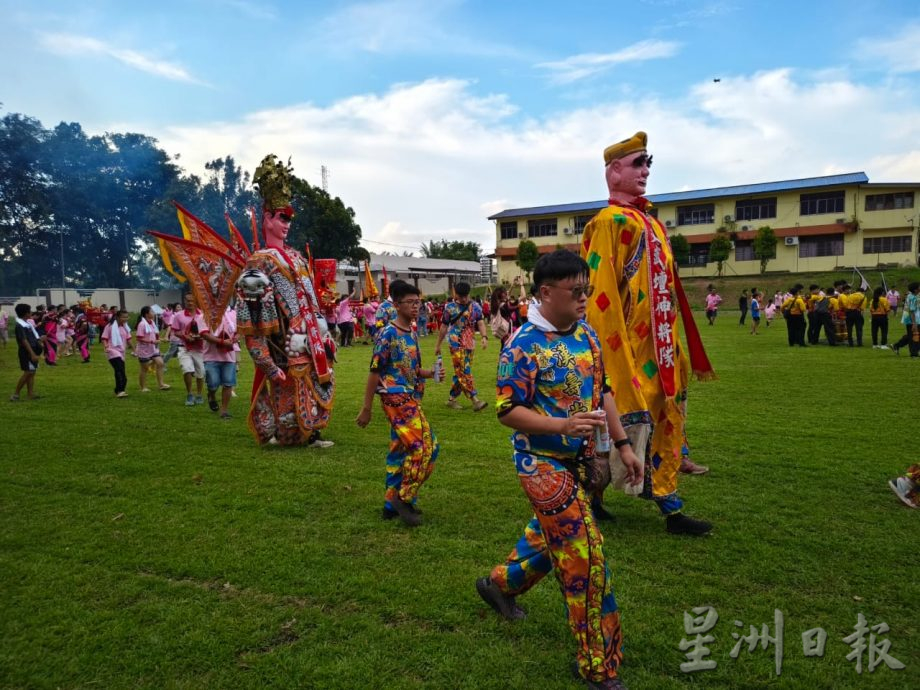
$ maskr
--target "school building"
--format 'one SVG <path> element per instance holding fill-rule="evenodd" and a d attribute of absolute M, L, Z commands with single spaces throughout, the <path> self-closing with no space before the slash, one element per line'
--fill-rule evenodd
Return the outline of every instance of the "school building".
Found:
<path fill-rule="evenodd" d="M 754 255 L 753 240 L 759 227 L 770 226 L 777 238 L 776 256 L 767 264 L 767 272 L 812 272 L 854 267 L 867 268 L 917 264 L 920 221 L 916 199 L 920 190 L 920 183 L 871 183 L 864 172 L 651 195 L 652 212 L 666 227 L 670 236 L 683 235 L 691 245 L 688 259 L 681 264 L 681 276 L 706 277 L 716 274 L 716 264 L 709 259 L 709 246 L 719 229 L 729 233 L 733 248 L 724 266 L 724 275 L 760 274 L 760 260 Z M 505 210 L 488 218 L 495 222 L 498 281 L 509 282 L 521 273 L 515 262 L 518 244 L 526 238 L 534 242 L 543 254 L 562 246 L 578 252 L 579 239 L 590 219 L 608 204 L 606 200 Z"/>

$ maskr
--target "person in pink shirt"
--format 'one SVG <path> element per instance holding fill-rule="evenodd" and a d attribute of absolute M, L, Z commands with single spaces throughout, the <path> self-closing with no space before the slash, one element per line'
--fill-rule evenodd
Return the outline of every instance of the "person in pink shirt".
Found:
<path fill-rule="evenodd" d="M 167 390 L 171 387 L 163 382 L 164 363 L 159 350 L 159 330 L 156 324 L 156 318 L 150 306 L 144 306 L 141 310 L 136 326 L 135 334 L 136 342 L 135 350 L 140 366 L 139 383 L 141 392 L 150 392 L 145 383 L 149 369 L 153 366 L 159 390 Z"/>
<path fill-rule="evenodd" d="M 238 343 L 236 314 L 235 310 L 227 308 L 215 333 L 204 332 L 202 338 L 205 343 L 203 354 L 207 383 L 209 407 L 213 411 L 220 411 L 221 419 L 228 419 L 232 416 L 228 409 L 233 390 L 237 383 L 237 365 L 234 347 Z M 221 389 L 221 401 L 217 402 L 216 395 L 219 388 Z"/>
<path fill-rule="evenodd" d="M 722 302 L 722 298 L 717 293 L 715 286 L 711 285 L 709 287 L 710 292 L 706 297 L 706 314 L 710 326 L 714 325 L 714 322 L 717 316 L 718 305 Z"/>
<path fill-rule="evenodd" d="M 8 341 L 8 316 L 4 310 L 0 306 L 0 341 L 5 349 L 7 345 Z"/>
<path fill-rule="evenodd" d="M 180 341 L 178 352 L 178 358 L 182 372 L 187 394 L 186 406 L 193 406 L 204 402 L 202 397 L 205 375 L 203 352 L 205 341 L 201 338 L 209 330 L 202 313 L 197 307 L 194 295 L 188 293 L 185 297 L 185 309 L 174 314 L 172 318 L 172 331 Z M 192 382 L 195 378 L 197 394 L 193 395 L 192 390 Z"/>
<path fill-rule="evenodd" d="M 126 348 L 131 348 L 131 331 L 127 325 L 128 311 L 120 310 L 115 313 L 114 318 L 104 328 L 101 338 L 106 356 L 114 371 L 115 383 L 115 397 L 124 398 L 128 396 L 126 391 L 127 379 L 125 368 L 125 356 Z"/>
<path fill-rule="evenodd" d="M 354 335 L 354 314 L 351 309 L 350 300 L 354 297 L 354 293 L 347 295 L 342 295 L 339 302 L 335 308 L 336 320 L 340 333 L 340 345 L 343 347 L 351 347 Z"/>
<path fill-rule="evenodd" d="M 363 344 L 369 344 L 373 339 L 373 333 L 375 325 L 375 317 L 378 306 L 378 303 L 374 300 L 366 300 L 362 308 L 362 314 L 364 321 L 364 332 L 365 334 Z"/>

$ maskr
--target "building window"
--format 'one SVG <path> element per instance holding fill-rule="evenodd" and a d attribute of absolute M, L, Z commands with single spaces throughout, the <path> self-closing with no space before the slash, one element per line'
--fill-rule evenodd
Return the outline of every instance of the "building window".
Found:
<path fill-rule="evenodd" d="M 735 261 L 751 261 L 756 259 L 754 252 L 753 241 L 748 240 L 746 241 L 735 241 Z"/>
<path fill-rule="evenodd" d="M 800 215 L 811 215 L 837 213 L 843 213 L 845 206 L 845 193 L 842 189 L 841 191 L 831 191 L 800 195 Z"/>
<path fill-rule="evenodd" d="M 535 238 L 553 236 L 557 236 L 557 223 L 556 219 L 539 219 L 528 221 L 528 238 Z"/>
<path fill-rule="evenodd" d="M 686 206 L 681 206 L 677 207 L 677 225 L 690 225 L 709 224 L 714 222 L 714 204 L 702 204 L 704 205 Z"/>
<path fill-rule="evenodd" d="M 910 209 L 914 207 L 914 192 L 899 192 L 897 193 L 867 195 L 865 202 L 865 211 L 871 211 L 902 209 Z"/>
<path fill-rule="evenodd" d="M 776 217 L 777 197 L 754 199 L 736 201 L 735 216 L 736 221 L 743 221 L 763 219 Z"/>
<path fill-rule="evenodd" d="M 502 222 L 500 226 L 500 236 L 502 240 L 518 239 L 517 223 L 515 220 L 510 222 Z"/>
<path fill-rule="evenodd" d="M 580 216 L 576 216 L 574 220 L 574 234 L 582 234 L 586 225 L 594 216 L 590 215 L 582 215 Z"/>
<path fill-rule="evenodd" d="M 844 237 L 842 233 L 840 234 L 805 237 L 799 237 L 799 258 L 808 258 L 832 256 L 842 256 L 844 253 Z"/>
<path fill-rule="evenodd" d="M 691 244 L 687 262 L 685 265 L 690 266 L 706 266 L 709 261 L 709 243 L 703 243 L 699 244 Z"/>
<path fill-rule="evenodd" d="M 903 253 L 910 252 L 912 247 L 912 237 L 909 235 L 892 236 L 868 238 L 864 238 L 863 254 L 869 254 L 894 253 Z"/>

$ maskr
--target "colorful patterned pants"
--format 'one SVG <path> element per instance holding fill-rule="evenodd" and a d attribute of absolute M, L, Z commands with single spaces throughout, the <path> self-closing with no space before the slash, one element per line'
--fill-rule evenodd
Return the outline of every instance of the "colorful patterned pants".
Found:
<path fill-rule="evenodd" d="M 417 400 L 410 394 L 383 394 L 380 396 L 383 409 L 391 425 L 391 442 L 389 452 L 386 458 L 386 481 L 385 508 L 392 509 L 391 501 L 397 497 L 405 503 L 415 503 L 421 486 L 432 474 L 439 451 L 439 444 Z"/>
<path fill-rule="evenodd" d="M 591 682 L 617 677 L 617 669 L 622 660 L 622 634 L 611 574 L 603 553 L 603 538 L 594 521 L 588 498 L 571 473 L 553 464 L 523 453 L 515 453 L 521 484 L 535 511 L 535 517 L 527 524 L 521 537 L 504 564 L 496 566 L 490 574 L 491 579 L 505 594 L 515 596 L 526 592 L 553 569 L 563 594 L 569 626 L 577 642 L 576 657 L 580 674 Z"/>
<path fill-rule="evenodd" d="M 473 353 L 473 349 L 456 348 L 458 349 L 451 348 L 450 350 L 454 373 L 452 380 L 452 384 L 449 395 L 452 400 L 465 393 L 471 399 L 477 396 L 477 391 L 473 380 L 471 368 L 472 364 Z"/>

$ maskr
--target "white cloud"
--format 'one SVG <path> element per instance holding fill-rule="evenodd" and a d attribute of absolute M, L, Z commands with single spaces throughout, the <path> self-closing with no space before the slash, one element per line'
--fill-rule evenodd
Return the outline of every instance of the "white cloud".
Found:
<path fill-rule="evenodd" d="M 679 50 L 679 43 L 657 40 L 645 40 L 611 53 L 586 53 L 571 56 L 563 60 L 539 63 L 537 67 L 547 70 L 551 81 L 558 84 L 568 84 L 609 69 L 616 65 L 671 57 Z"/>
<path fill-rule="evenodd" d="M 650 182 L 650 194 L 865 170 L 873 181 L 920 181 L 920 146 L 910 144 L 920 140 L 920 102 L 913 93 L 884 86 L 868 86 L 841 78 L 821 82 L 790 70 L 776 70 L 702 83 L 673 99 L 657 98 L 618 100 L 577 108 L 540 119 L 523 117 L 505 95 L 479 94 L 474 82 L 445 79 L 398 85 L 384 93 L 353 96 L 323 108 L 309 103 L 251 113 L 241 119 L 151 132 L 169 153 L 178 153 L 190 172 L 201 173 L 206 161 L 229 154 L 250 172 L 267 152 L 292 157 L 296 173 L 318 185 L 320 165 L 331 168 L 330 192 L 354 208 L 366 238 L 412 247 L 442 238 L 478 241 L 487 251 L 495 246 L 495 228 L 486 216 L 507 208 L 605 199 L 602 148 L 640 129 L 648 131 L 656 163 Z M 367 243 L 372 252 L 388 247 Z"/>
<path fill-rule="evenodd" d="M 460 21 L 451 11 L 460 4 L 458 0 L 374 0 L 349 5 L 329 15 L 320 22 L 317 33 L 332 50 L 358 50 L 381 54 L 412 54 L 429 53 L 491 57 L 516 55 L 517 51 L 507 43 L 491 42 L 475 34 L 478 29 L 465 30 Z"/>
<path fill-rule="evenodd" d="M 95 55 L 108 56 L 127 66 L 152 75 L 174 81 L 205 85 L 179 64 L 153 58 L 133 50 L 115 47 L 92 37 L 62 33 L 39 33 L 39 42 L 47 51 L 60 55 L 70 56 L 87 55 Z"/>
<path fill-rule="evenodd" d="M 914 22 L 906 25 L 897 33 L 887 40 L 878 38 L 862 39 L 857 43 L 857 54 L 867 60 L 880 62 L 887 68 L 896 73 L 907 73 L 920 72 L 920 22 Z"/>

